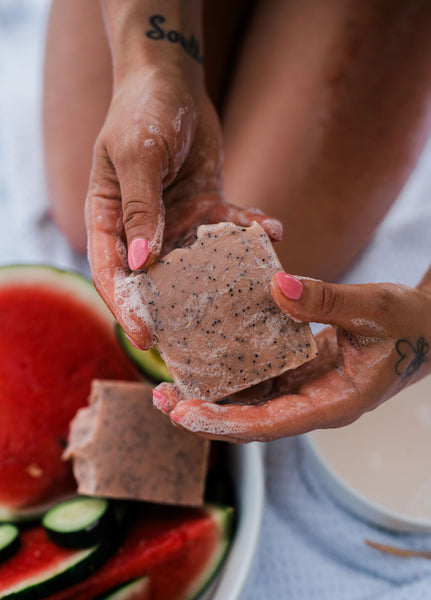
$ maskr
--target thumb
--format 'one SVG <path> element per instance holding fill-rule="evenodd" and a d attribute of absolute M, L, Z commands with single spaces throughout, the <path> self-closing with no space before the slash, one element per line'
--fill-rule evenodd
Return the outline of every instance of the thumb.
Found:
<path fill-rule="evenodd" d="M 165 213 L 162 195 L 163 190 L 162 169 L 160 162 L 157 157 L 148 154 L 143 161 L 132 159 L 116 168 L 121 190 L 123 223 L 127 241 L 129 266 L 132 271 L 147 267 L 155 261 L 160 253 L 163 240 L 165 221 Z"/>
<path fill-rule="evenodd" d="M 334 284 L 306 278 L 297 277 L 284 273 L 278 273 L 273 276 L 271 283 L 271 291 L 275 300 L 281 309 L 294 320 L 329 324 L 359 335 L 370 337 L 386 337 L 389 333 L 391 317 L 396 306 L 395 298 L 386 287 L 378 284 L 360 284 L 350 285 Z"/>

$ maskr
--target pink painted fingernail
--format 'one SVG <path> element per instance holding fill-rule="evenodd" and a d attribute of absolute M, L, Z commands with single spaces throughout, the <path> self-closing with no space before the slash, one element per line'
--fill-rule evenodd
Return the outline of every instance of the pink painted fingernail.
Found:
<path fill-rule="evenodd" d="M 276 273 L 276 279 L 278 286 L 285 297 L 292 300 L 300 300 L 303 290 L 303 285 L 301 281 L 293 276 L 282 272 Z"/>
<path fill-rule="evenodd" d="M 136 349 L 141 350 L 143 350 L 126 334 L 125 334 L 127 339 Z"/>
<path fill-rule="evenodd" d="M 136 270 L 140 268 L 144 264 L 147 259 L 149 255 L 149 246 L 148 241 L 144 238 L 135 238 L 131 243 L 129 247 L 128 254 L 128 263 L 131 270 Z"/>
<path fill-rule="evenodd" d="M 153 403 L 157 408 L 163 412 L 163 413 L 168 414 L 171 407 L 169 402 L 167 398 L 159 391 L 155 389 L 153 391 Z"/>

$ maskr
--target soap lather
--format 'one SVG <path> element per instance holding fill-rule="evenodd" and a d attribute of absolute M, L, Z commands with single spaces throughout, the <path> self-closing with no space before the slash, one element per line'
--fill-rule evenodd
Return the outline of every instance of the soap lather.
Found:
<path fill-rule="evenodd" d="M 273 275 L 283 269 L 267 234 L 258 223 L 244 228 L 227 222 L 214 225 L 203 225 L 198 228 L 196 239 L 192 245 L 172 251 L 139 276 L 141 289 L 151 317 L 156 345 L 184 399 L 198 398 L 209 401 L 216 401 L 281 374 L 314 358 L 317 354 L 316 344 L 308 324 L 295 322 L 279 309 L 270 293 L 270 282 Z"/>

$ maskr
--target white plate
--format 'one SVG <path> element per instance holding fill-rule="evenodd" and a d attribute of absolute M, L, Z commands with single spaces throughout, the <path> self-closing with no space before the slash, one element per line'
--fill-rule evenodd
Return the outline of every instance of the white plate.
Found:
<path fill-rule="evenodd" d="M 374 410 L 362 416 L 358 421 L 344 428 L 328 430 L 319 430 L 303 436 L 304 445 L 314 472 L 337 501 L 358 516 L 374 524 L 396 531 L 416 533 L 431 533 L 431 375 L 404 390 Z"/>
<path fill-rule="evenodd" d="M 225 565 L 214 583 L 199 600 L 237 600 L 244 586 L 256 552 L 259 538 L 264 504 L 264 480 L 263 463 L 260 444 L 256 443 L 245 445 L 231 445 L 230 450 L 230 466 L 235 488 L 237 501 L 238 519 L 234 538 Z"/>

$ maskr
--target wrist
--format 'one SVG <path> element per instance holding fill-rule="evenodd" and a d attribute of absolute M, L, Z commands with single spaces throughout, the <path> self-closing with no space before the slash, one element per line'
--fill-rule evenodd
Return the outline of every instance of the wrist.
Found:
<path fill-rule="evenodd" d="M 183 75 L 191 86 L 203 85 L 202 27 L 201 2 L 196 0 L 186 2 L 167 0 L 148 1 L 142 0 L 103 0 L 105 24 L 110 44 L 113 63 L 114 87 L 132 72 L 146 68 L 161 68 L 172 69 Z"/>

